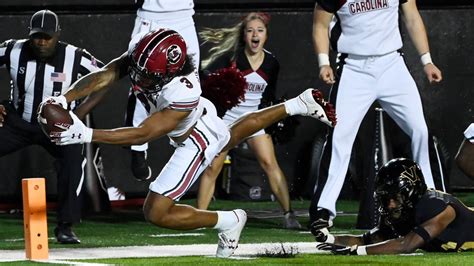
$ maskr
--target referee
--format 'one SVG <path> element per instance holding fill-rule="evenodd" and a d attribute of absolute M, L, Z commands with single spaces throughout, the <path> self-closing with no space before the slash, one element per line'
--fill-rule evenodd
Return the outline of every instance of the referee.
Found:
<path fill-rule="evenodd" d="M 10 100 L 0 102 L 0 157 L 34 144 L 40 145 L 59 161 L 57 188 L 57 225 L 54 232 L 58 242 L 65 244 L 77 244 L 81 242 L 72 230 L 72 225 L 79 222 L 81 218 L 82 198 L 82 190 L 84 182 L 84 167 L 87 161 L 82 154 L 83 145 L 54 146 L 41 130 L 37 122 L 36 113 L 39 104 L 47 97 L 61 95 L 80 77 L 100 68 L 103 64 L 86 51 L 66 43 L 58 41 L 60 30 L 58 18 L 56 14 L 48 10 L 42 10 L 35 13 L 30 20 L 29 39 L 13 40 L 6 41 L 0 45 L 0 68 L 5 68 L 10 75 L 11 93 Z M 74 111 L 82 118 L 88 110 L 85 106 L 88 101 L 83 104 Z"/>

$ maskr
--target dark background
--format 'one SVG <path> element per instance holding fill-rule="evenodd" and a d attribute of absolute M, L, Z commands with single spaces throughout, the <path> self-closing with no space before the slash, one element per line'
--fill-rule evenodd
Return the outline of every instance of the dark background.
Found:
<path fill-rule="evenodd" d="M 416 52 L 404 31 L 406 60 L 417 83 L 423 100 L 426 117 L 429 129 L 445 143 L 450 155 L 454 156 L 463 137 L 462 132 L 473 120 L 473 90 L 474 72 L 472 52 L 474 40 L 474 2 L 466 0 L 425 0 L 417 1 L 428 32 L 433 60 L 443 72 L 444 80 L 438 85 L 430 85 L 425 77 Z M 196 0 L 195 20 L 198 31 L 203 27 L 216 27 L 231 26 L 238 22 L 242 16 L 251 11 L 265 11 L 271 13 L 270 36 L 266 48 L 275 54 L 281 65 L 277 96 L 294 97 L 308 87 L 319 87 L 327 96 L 330 88 L 318 81 L 318 67 L 311 40 L 313 1 L 299 0 L 269 0 L 265 1 L 243 0 L 224 1 Z M 127 47 L 134 21 L 136 8 L 133 0 L 107 0 L 85 1 L 74 0 L 28 1 L 1 0 L 0 5 L 0 40 L 21 39 L 27 36 L 29 19 L 35 11 L 46 8 L 58 13 L 62 29 L 61 40 L 86 49 L 103 61 L 107 62 L 123 53 Z M 21 189 L 20 177 L 47 176 L 48 195 L 55 193 L 55 172 L 52 158 L 39 147 L 31 147 L 0 159 L 0 198 L 18 197 Z M 308 118 L 298 118 L 300 124 L 296 129 L 296 137 L 288 143 L 276 146 L 279 163 L 289 180 L 292 195 L 299 195 L 307 179 L 311 144 L 314 139 L 325 134 L 325 126 Z M 118 187 L 133 196 L 144 196 L 149 183 L 139 183 L 133 179 L 129 167 L 129 156 L 126 149 L 117 146 L 101 145 L 108 185 Z M 93 111 L 97 128 L 111 128 L 123 125 L 128 89 L 128 80 L 123 80 L 114 87 L 102 104 Z M 166 137 L 152 143 L 149 156 L 154 172 L 158 173 L 172 153 Z M 474 182 L 463 175 L 452 162 L 450 185 L 453 189 L 473 188 Z M 3 69 L 0 73 L 0 99 L 6 99 L 9 95 L 8 75 Z M 201 59 L 206 55 L 206 49 L 202 46 Z"/>

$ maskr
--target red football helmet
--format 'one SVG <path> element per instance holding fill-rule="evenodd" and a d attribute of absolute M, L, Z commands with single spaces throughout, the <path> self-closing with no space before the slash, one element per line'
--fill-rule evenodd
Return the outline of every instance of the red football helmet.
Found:
<path fill-rule="evenodd" d="M 155 93 L 161 90 L 164 85 L 171 81 L 180 70 L 184 67 L 186 59 L 186 44 L 183 38 L 175 31 L 168 29 L 160 29 L 148 33 L 141 38 L 131 53 L 131 60 L 130 77 L 133 85 L 138 86 L 144 93 Z"/>

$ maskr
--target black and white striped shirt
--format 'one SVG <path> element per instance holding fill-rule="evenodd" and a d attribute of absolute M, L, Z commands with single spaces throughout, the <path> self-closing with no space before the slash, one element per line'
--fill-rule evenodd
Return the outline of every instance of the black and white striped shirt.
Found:
<path fill-rule="evenodd" d="M 16 110 L 21 115 L 23 119 L 29 122 L 36 123 L 36 111 L 39 105 L 46 97 L 63 95 L 73 83 L 82 76 L 99 69 L 104 65 L 85 50 L 63 42 L 58 42 L 53 56 L 45 61 L 38 61 L 35 56 L 29 44 L 29 39 L 23 39 L 21 40 L 10 40 L 6 41 L 0 45 L 0 68 L 6 68 L 10 74 L 11 82 L 11 92 L 10 99 Z"/>

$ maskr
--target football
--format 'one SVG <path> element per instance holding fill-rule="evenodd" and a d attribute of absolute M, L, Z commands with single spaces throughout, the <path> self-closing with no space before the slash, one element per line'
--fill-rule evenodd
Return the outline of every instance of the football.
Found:
<path fill-rule="evenodd" d="M 49 137 L 50 132 L 56 132 L 65 131 L 61 128 L 54 125 L 59 123 L 67 126 L 73 123 L 72 117 L 70 115 L 68 110 L 64 109 L 61 105 L 54 103 L 45 103 L 42 107 L 38 116 L 38 121 L 44 133 Z"/>

